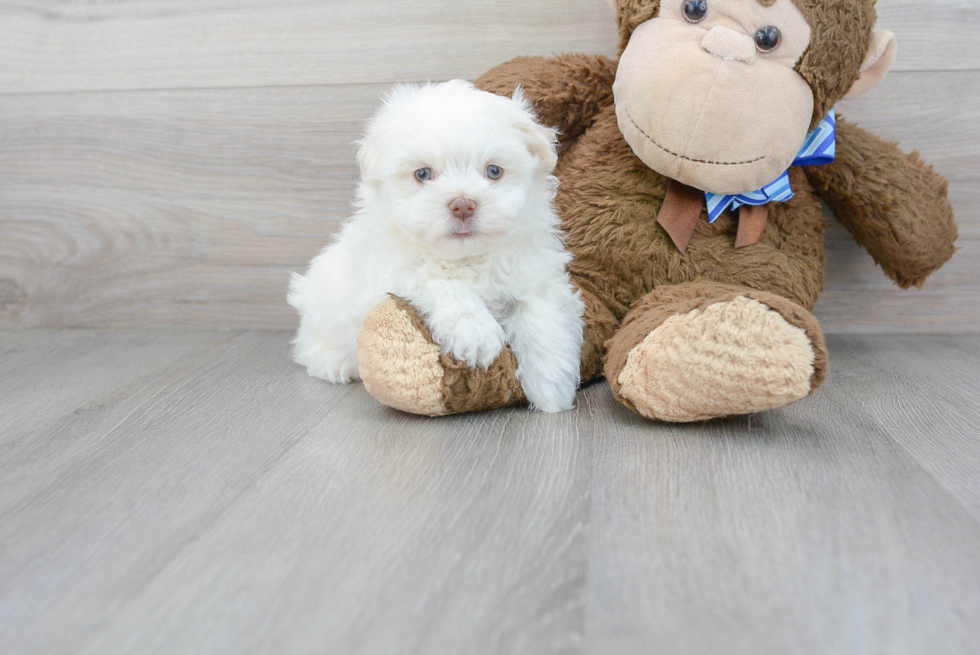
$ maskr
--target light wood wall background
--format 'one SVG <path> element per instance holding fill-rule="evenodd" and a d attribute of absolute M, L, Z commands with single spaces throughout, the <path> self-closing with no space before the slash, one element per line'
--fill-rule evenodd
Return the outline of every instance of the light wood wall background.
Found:
<path fill-rule="evenodd" d="M 287 328 L 296 322 L 284 299 L 289 271 L 302 269 L 347 213 L 356 174 L 351 144 L 382 91 L 394 82 L 470 78 L 513 56 L 573 52 L 615 53 L 615 26 L 606 0 L 356 0 L 110 0 L 69 3 L 53 0 L 0 1 L 0 328 L 166 327 Z M 828 332 L 971 332 L 980 329 L 980 49 L 980 3 L 975 0 L 879 0 L 880 24 L 898 33 L 901 51 L 896 69 L 878 90 L 839 109 L 875 132 L 920 151 L 949 179 L 962 233 L 958 256 L 920 291 L 897 291 L 835 222 L 829 233 L 828 287 L 817 310 Z"/>

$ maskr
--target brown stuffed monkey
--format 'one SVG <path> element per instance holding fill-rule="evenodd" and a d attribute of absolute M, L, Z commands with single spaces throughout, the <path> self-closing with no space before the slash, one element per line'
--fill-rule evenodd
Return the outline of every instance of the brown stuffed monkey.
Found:
<path fill-rule="evenodd" d="M 894 35 L 875 31 L 874 0 L 613 0 L 621 37 L 619 60 L 583 55 L 515 59 L 488 72 L 476 82 L 480 88 L 508 96 L 521 85 L 542 120 L 561 129 L 560 187 L 556 201 L 574 260 L 569 270 L 587 305 L 581 372 L 584 383 L 605 375 L 616 398 L 645 417 L 672 422 L 694 421 L 774 409 L 812 394 L 827 376 L 827 352 L 819 324 L 811 313 L 825 281 L 823 200 L 890 278 L 903 288 L 918 286 L 953 255 L 957 233 L 944 179 L 918 158 L 838 118 L 835 160 L 819 165 L 794 165 L 839 101 L 866 92 L 884 77 L 896 56 Z M 413 413 L 436 415 L 501 407 L 523 401 L 513 354 L 507 349 L 488 370 L 472 370 L 438 350 L 418 314 L 404 301 L 395 298 L 373 310 L 360 334 L 359 369 L 368 390 L 382 403 Z M 712 223 L 708 221 L 709 198 L 742 197 L 779 179 L 791 186 L 791 198 L 759 204 L 725 205 Z"/>

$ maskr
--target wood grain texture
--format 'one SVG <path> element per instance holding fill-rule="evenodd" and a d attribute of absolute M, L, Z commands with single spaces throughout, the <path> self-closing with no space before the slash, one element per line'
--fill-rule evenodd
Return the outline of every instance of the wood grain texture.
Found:
<path fill-rule="evenodd" d="M 0 327 L 184 326 L 202 328 L 287 328 L 296 320 L 284 300 L 289 271 L 301 270 L 348 213 L 356 177 L 352 143 L 386 87 L 382 84 L 349 86 L 22 95 L 0 97 Z M 829 232 L 828 286 L 817 312 L 828 332 L 974 332 L 980 328 L 980 138 L 964 137 L 980 131 L 980 72 L 966 72 L 894 74 L 866 98 L 843 104 L 842 112 L 874 131 L 919 151 L 953 180 L 951 191 L 961 227 L 960 253 L 920 291 L 900 292 L 837 225 Z"/>
<path fill-rule="evenodd" d="M 975 427 L 980 405 L 980 339 L 949 337 L 923 338 L 918 335 L 880 339 L 835 338 L 831 341 L 835 379 L 847 389 L 850 401 L 870 412 L 874 425 L 899 444 L 945 488 L 958 498 L 966 509 L 980 520 L 980 433 Z M 911 402 L 921 398 L 925 402 Z"/>
<path fill-rule="evenodd" d="M 302 269 L 348 211 L 356 176 L 352 142 L 362 122 L 384 87 L 354 86 L 341 88 L 300 88 L 0 97 L 0 221 L 4 237 L 0 242 L 0 324 L 9 327 L 64 327 L 173 325 L 283 327 L 294 320 L 284 300 L 289 271 Z"/>
<path fill-rule="evenodd" d="M 204 5 L 193 1 L 134 0 L 75 3 L 35 0 L 25 3 L 0 3 L 0 93 L 338 84 L 391 82 L 407 80 L 474 78 L 491 66 L 515 56 L 584 51 L 615 55 L 617 39 L 611 10 L 603 0 L 562 0 L 463 2 L 448 0 L 421 3 L 366 0 L 356 2 L 297 0 L 210 0 Z M 980 7 L 972 0 L 944 0 L 940 3 L 912 0 L 882 0 L 878 3 L 881 25 L 899 33 L 903 46 L 898 70 L 980 69 L 980 55 L 973 36 L 980 28 Z"/>
<path fill-rule="evenodd" d="M 250 333 L 147 375 L 129 394 L 120 389 L 92 400 L 83 418 L 69 412 L 59 424 L 23 434 L 20 451 L 45 449 L 51 460 L 13 456 L 0 462 L 0 652 L 79 653 L 148 652 L 174 653 L 247 652 L 333 653 L 413 651 L 464 652 L 566 652 L 580 641 L 584 602 L 584 529 L 587 516 L 588 426 L 571 413 L 556 417 L 515 410 L 447 421 L 409 417 L 377 405 L 360 386 L 334 387 L 312 379 L 288 360 L 288 334 Z M 134 360 L 157 348 L 150 341 L 129 349 Z M 30 334 L 25 347 L 48 347 Z"/>
<path fill-rule="evenodd" d="M 0 58 L 8 63 L 0 72 L 0 93 L 72 91 L 387 83 L 408 80 L 475 78 L 488 67 L 519 55 L 571 51 L 615 52 L 617 37 L 612 11 L 603 0 L 560 0 L 469 2 L 440 0 L 434 2 L 313 0 L 210 0 L 205 4 L 193 1 L 131 0 L 74 4 L 38 0 L 28 3 L 0 4 Z"/>
<path fill-rule="evenodd" d="M 865 376 L 850 374 L 849 362 L 840 360 L 820 394 L 781 411 L 704 425 L 661 427 L 652 435 L 649 424 L 623 409 L 604 411 L 595 448 L 593 505 L 604 511 L 592 513 L 590 550 L 603 556 L 590 559 L 590 607 L 593 612 L 586 652 L 643 653 L 970 653 L 980 648 L 980 636 L 966 616 L 980 616 L 980 523 L 895 440 L 917 440 L 916 430 L 892 407 L 866 407 Z M 903 400 L 912 413 L 939 397 L 930 386 L 916 387 Z M 881 336 L 830 340 L 831 353 L 842 344 L 877 354 Z M 907 373 L 901 366 L 876 359 L 889 384 Z M 927 378 L 941 378 L 943 357 L 935 356 Z M 976 422 L 976 406 L 958 406 Z M 976 474 L 977 441 L 969 446 Z"/>
<path fill-rule="evenodd" d="M 9 440 L 23 432 L 26 426 L 40 427 L 49 421 L 80 409 L 95 396 L 105 393 L 132 393 L 132 387 L 148 374 L 176 359 L 195 356 L 231 339 L 234 333 L 169 331 L 159 333 L 74 331 L 70 333 L 38 331 L 26 338 L 10 339 L 8 343 L 0 342 L 0 417 L 0 459 L 8 458 L 17 445 Z M 133 352 L 139 352 L 139 358 L 132 358 Z M 101 405 L 96 411 L 105 411 Z M 4 484 L 11 482 L 5 477 Z"/>
<path fill-rule="evenodd" d="M 0 567 L 3 652 L 76 652 L 91 637 L 93 627 L 106 622 L 135 591 L 143 587 L 247 489 L 301 437 L 306 435 L 352 388 L 337 389 L 331 397 L 311 388 L 287 358 L 287 340 L 280 334 L 250 333 L 211 350 L 211 354 L 184 358 L 133 385 L 129 393 L 118 389 L 93 399 L 79 417 L 71 413 L 57 426 L 21 434 L 14 454 L 2 459 L 0 502 Z M 32 611 L 22 600 L 33 593 L 44 613 Z M 130 351 L 134 359 L 151 353 L 155 346 Z M 44 615 L 62 624 L 56 631 L 43 619 Z M 48 450 L 50 459 L 30 457 L 39 450 Z"/>
<path fill-rule="evenodd" d="M 688 426 L 647 423 L 614 402 L 605 383 L 582 391 L 575 411 L 555 416 L 515 409 L 439 419 L 411 417 L 377 405 L 359 385 L 338 388 L 312 379 L 288 360 L 288 332 L 180 333 L 153 331 L 0 333 L 0 370 L 33 369 L 36 389 L 62 409 L 4 434 L 0 474 L 0 652 L 24 654 L 209 653 L 585 653 L 598 655 L 635 653 L 960 654 L 980 650 L 980 447 L 980 337 L 832 336 L 831 380 L 816 396 L 788 408 L 757 416 Z M 99 358 L 120 371 L 119 386 L 63 382 L 60 361 Z M 0 379 L 0 411 L 20 383 L 11 374 Z M 152 364 L 132 383 L 128 361 Z"/>

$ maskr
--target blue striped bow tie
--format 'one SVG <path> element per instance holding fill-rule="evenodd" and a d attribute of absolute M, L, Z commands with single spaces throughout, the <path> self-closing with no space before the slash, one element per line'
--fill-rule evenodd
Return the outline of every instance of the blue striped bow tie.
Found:
<path fill-rule="evenodd" d="M 713 222 L 725 211 L 730 208 L 734 210 L 744 205 L 760 206 L 773 202 L 786 202 L 794 196 L 788 170 L 775 181 L 756 191 L 744 194 L 728 195 L 705 192 L 709 223 Z M 836 112 L 832 109 L 826 118 L 808 135 L 803 147 L 792 164 L 794 166 L 822 165 L 834 162 L 836 151 Z"/>

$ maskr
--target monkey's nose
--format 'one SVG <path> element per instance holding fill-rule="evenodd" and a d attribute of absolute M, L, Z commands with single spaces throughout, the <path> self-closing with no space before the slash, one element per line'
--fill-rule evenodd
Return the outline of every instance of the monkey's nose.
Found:
<path fill-rule="evenodd" d="M 471 218 L 475 213 L 477 206 L 476 202 L 467 198 L 456 198 L 449 204 L 449 208 L 455 218 L 459 220 L 465 220 Z"/>
<path fill-rule="evenodd" d="M 754 63 L 756 56 L 756 46 L 752 38 L 741 32 L 720 25 L 712 28 L 702 40 L 701 45 L 707 52 L 722 59 L 739 61 L 749 64 Z"/>

